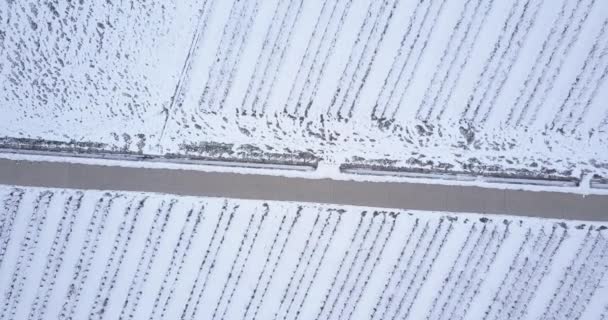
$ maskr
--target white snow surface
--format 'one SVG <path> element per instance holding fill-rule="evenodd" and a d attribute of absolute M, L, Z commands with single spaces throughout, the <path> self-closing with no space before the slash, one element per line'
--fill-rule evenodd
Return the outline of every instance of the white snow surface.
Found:
<path fill-rule="evenodd" d="M 4 147 L 22 146 L 30 149 L 61 145 L 63 151 L 137 153 L 150 155 L 199 156 L 224 159 L 249 158 L 260 160 L 302 158 L 303 153 L 333 165 L 348 163 L 441 171 L 542 176 L 579 177 L 588 172 L 608 177 L 608 107 L 608 2 L 597 0 L 426 0 L 347 0 L 325 1 L 280 0 L 233 0 L 120 2 L 116 1 L 71 2 L 3 1 L 0 5 L 0 132 Z"/>
<path fill-rule="evenodd" d="M 600 223 L 399 210 L 382 210 L 371 208 L 212 198 L 183 197 L 144 193 L 90 191 L 0 186 L 0 319 L 408 319 L 604 319 L 608 314 L 608 275 L 608 243 L 606 227 Z"/>

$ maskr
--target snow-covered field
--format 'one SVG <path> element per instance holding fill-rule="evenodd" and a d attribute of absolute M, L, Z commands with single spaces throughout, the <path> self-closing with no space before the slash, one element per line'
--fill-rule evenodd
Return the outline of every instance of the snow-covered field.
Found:
<path fill-rule="evenodd" d="M 3 1 L 0 5 L 0 132 L 2 147 L 101 153 L 141 153 L 156 156 L 185 157 L 272 162 L 324 163 L 396 170 L 422 170 L 480 174 L 580 178 L 584 172 L 608 177 L 608 49 L 608 2 L 597 0 L 380 0 L 303 1 L 299 0 L 80 2 Z"/>
<path fill-rule="evenodd" d="M 1 186 L 0 191 L 0 319 L 353 319 L 598 319 L 608 317 L 607 232 L 604 224 L 434 212 L 384 211 L 368 208 L 210 198 L 181 197 L 153 194 L 28 188 Z"/>

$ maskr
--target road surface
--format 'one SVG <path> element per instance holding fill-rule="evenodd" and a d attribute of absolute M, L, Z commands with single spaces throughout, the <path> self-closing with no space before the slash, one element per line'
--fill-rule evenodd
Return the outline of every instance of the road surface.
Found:
<path fill-rule="evenodd" d="M 207 172 L 192 170 L 158 169 L 124 167 L 38 161 L 21 161 L 0 159 L 0 184 L 45 187 L 153 192 L 184 195 L 307 202 L 405 209 L 500 214 L 595 221 L 608 221 L 608 195 L 583 195 L 555 192 L 540 192 L 486 188 L 467 186 L 452 186 L 415 183 L 339 181 L 327 179 L 312 179 L 246 174 Z"/>

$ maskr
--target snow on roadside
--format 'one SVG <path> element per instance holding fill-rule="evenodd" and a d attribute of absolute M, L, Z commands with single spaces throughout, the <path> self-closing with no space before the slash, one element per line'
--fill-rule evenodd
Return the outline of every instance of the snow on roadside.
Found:
<path fill-rule="evenodd" d="M 210 172 L 263 175 L 309 179 L 321 179 L 328 178 L 336 180 L 366 182 L 386 182 L 409 183 L 455 186 L 474 186 L 486 188 L 543 192 L 560 192 L 586 195 L 593 194 L 604 195 L 608 194 L 608 188 L 590 188 L 591 175 L 586 175 L 578 186 L 539 185 L 493 181 L 492 182 L 472 176 L 464 176 L 468 179 L 446 179 L 439 175 L 437 179 L 431 174 L 418 176 L 353 174 L 340 171 L 338 166 L 320 162 L 316 170 L 293 170 L 277 168 L 256 168 L 241 166 L 235 162 L 228 163 L 220 161 L 213 161 L 213 165 L 209 164 L 172 162 L 159 160 L 151 161 L 134 161 L 119 157 L 112 159 L 105 158 L 101 159 L 87 155 L 80 157 L 69 155 L 58 156 L 45 154 L 7 153 L 0 152 L 0 159 L 19 161 L 42 162 L 55 162 L 104 166 L 114 166 L 130 168 L 148 168 L 155 169 L 188 170 Z"/>

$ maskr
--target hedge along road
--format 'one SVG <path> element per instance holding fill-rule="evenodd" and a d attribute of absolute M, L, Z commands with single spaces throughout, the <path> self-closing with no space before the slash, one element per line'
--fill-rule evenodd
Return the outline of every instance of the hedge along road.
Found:
<path fill-rule="evenodd" d="M 193 170 L 157 169 L 95 165 L 61 162 L 30 161 L 0 159 L 0 184 L 43 187 L 153 192 L 183 195 L 307 202 L 403 209 L 498 214 L 595 221 L 608 221 L 608 195 L 583 195 L 569 193 L 510 190 L 465 186 L 455 186 L 415 183 L 342 181 L 327 179 L 292 178 L 266 175 L 208 172 Z"/>

